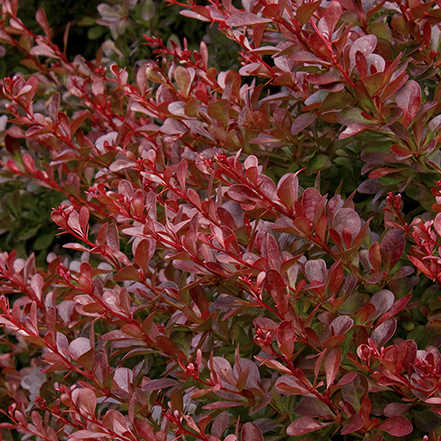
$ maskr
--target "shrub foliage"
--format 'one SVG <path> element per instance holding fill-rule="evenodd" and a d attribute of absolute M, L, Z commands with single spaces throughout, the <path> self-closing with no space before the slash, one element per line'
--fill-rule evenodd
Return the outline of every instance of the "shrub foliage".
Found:
<path fill-rule="evenodd" d="M 21 196 L 42 189 L 64 201 L 52 210 L 51 219 L 65 237 L 37 266 L 34 253 L 24 260 L 13 251 L 0 253 L 0 322 L 3 326 L 0 386 L 4 418 L 0 424 L 3 439 L 79 440 L 162 441 L 176 439 L 214 441 L 247 441 L 353 439 L 377 441 L 399 438 L 437 441 L 441 436 L 441 305 L 439 295 L 441 280 L 441 154 L 440 7 L 436 1 L 331 1 L 243 0 L 241 9 L 228 0 L 180 4 L 182 15 L 216 24 L 228 38 L 241 46 L 239 70 L 219 71 L 209 65 L 209 49 L 203 41 L 197 51 L 147 35 L 145 39 L 159 59 L 125 69 L 100 54 L 90 62 L 78 56 L 71 62 L 51 39 L 51 29 L 42 8 L 35 15 L 43 34 L 28 30 L 17 15 L 17 0 L 1 0 L 0 42 L 23 53 L 25 67 L 35 73 L 2 79 L 2 185 L 22 185 Z"/>

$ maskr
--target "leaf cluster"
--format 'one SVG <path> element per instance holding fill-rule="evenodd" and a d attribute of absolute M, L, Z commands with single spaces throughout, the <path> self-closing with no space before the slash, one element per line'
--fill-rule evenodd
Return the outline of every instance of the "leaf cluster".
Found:
<path fill-rule="evenodd" d="M 55 42 L 44 10 L 35 13 L 42 36 L 27 28 L 17 14 L 17 1 L 1 1 L 0 41 L 24 53 L 23 65 L 33 73 L 0 80 L 5 112 L 1 169 L 4 186 L 27 182 L 26 201 L 35 189 L 59 197 L 50 218 L 64 236 L 65 254 L 45 243 L 47 266 L 14 251 L 0 253 L 0 323 L 3 327 L 0 394 L 11 397 L 2 411 L 8 420 L 0 423 L 3 439 L 14 439 L 13 433 L 50 441 L 102 439 L 163 441 L 170 439 L 220 441 L 361 439 L 365 441 L 404 439 L 440 440 L 441 403 L 440 307 L 441 265 L 441 228 L 439 34 L 440 10 L 435 1 L 357 2 L 335 0 L 329 3 L 244 1 L 240 7 L 228 1 L 180 5 L 182 15 L 214 24 L 241 49 L 241 69 L 222 70 L 210 65 L 210 49 L 203 40 L 196 49 L 147 34 L 144 39 L 158 59 L 141 61 L 135 69 L 125 69 L 99 53 L 91 62 L 78 55 L 71 61 Z M 116 38 L 129 31 L 124 16 L 107 6 L 100 11 Z"/>

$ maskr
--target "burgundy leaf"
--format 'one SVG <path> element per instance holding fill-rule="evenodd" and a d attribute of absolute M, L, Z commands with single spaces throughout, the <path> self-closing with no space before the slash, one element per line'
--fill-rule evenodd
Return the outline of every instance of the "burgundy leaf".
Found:
<path fill-rule="evenodd" d="M 395 228 L 391 228 L 386 234 L 381 242 L 380 247 L 380 251 L 384 268 L 388 272 L 394 267 L 402 255 L 405 246 L 405 242 L 404 231 L 400 229 Z"/>
<path fill-rule="evenodd" d="M 345 435 L 350 434 L 356 432 L 362 428 L 364 424 L 364 420 L 363 419 L 360 415 L 356 414 L 354 414 L 347 420 L 344 423 L 341 431 L 341 435 Z"/>
<path fill-rule="evenodd" d="M 309 392 L 308 390 L 299 379 L 290 375 L 284 375 L 277 380 L 276 385 L 276 389 L 281 393 L 285 395 L 303 395 Z"/>
<path fill-rule="evenodd" d="M 319 205 L 322 200 L 322 197 L 318 191 L 314 188 L 307 188 L 304 192 L 302 196 L 302 204 L 305 211 L 306 218 L 311 222 L 314 222 L 315 215 L 316 213 L 316 209 Z"/>
<path fill-rule="evenodd" d="M 327 419 L 333 415 L 333 413 L 329 407 L 324 403 L 317 398 L 307 397 L 302 397 L 300 401 L 294 410 L 298 414 L 303 416 L 307 416 L 317 418 L 322 418 Z"/>
<path fill-rule="evenodd" d="M 206 410 L 223 409 L 227 409 L 233 407 L 243 406 L 243 403 L 239 401 L 216 401 L 218 402 L 211 403 L 204 406 L 202 408 Z"/>
<path fill-rule="evenodd" d="M 357 236 L 361 229 L 361 221 L 359 216 L 353 209 L 349 208 L 342 208 L 335 213 L 332 223 L 332 228 L 339 233 L 340 236 L 342 236 L 343 230 L 346 229 L 351 233 L 353 239 Z"/>
<path fill-rule="evenodd" d="M 370 337 L 374 340 L 378 347 L 382 347 L 392 338 L 395 333 L 397 325 L 395 318 L 391 318 L 386 321 L 375 328 Z"/>
<path fill-rule="evenodd" d="M 277 195 L 284 205 L 291 211 L 294 207 L 294 203 L 296 202 L 298 194 L 298 179 L 296 174 L 289 173 L 289 174 L 284 175 L 281 179 L 278 184 Z"/>
<path fill-rule="evenodd" d="M 332 321 L 330 326 L 332 331 L 334 335 L 342 335 L 346 333 L 349 329 L 351 329 L 354 324 L 354 322 L 352 318 L 346 315 L 342 315 L 337 317 Z"/>
<path fill-rule="evenodd" d="M 305 113 L 300 115 L 295 118 L 291 127 L 291 133 L 294 137 L 296 135 L 306 128 L 310 126 L 311 123 L 315 120 L 317 116 L 316 114 L 309 113 Z"/>
<path fill-rule="evenodd" d="M 392 416 L 394 417 L 387 418 L 384 422 L 380 424 L 377 428 L 397 437 L 401 437 L 405 436 L 409 434 L 413 431 L 413 427 L 409 420 L 402 416 Z"/>
<path fill-rule="evenodd" d="M 278 271 L 274 269 L 271 269 L 267 272 L 265 282 L 266 288 L 276 304 L 277 305 L 281 303 L 283 299 L 286 294 L 286 287 L 284 279 Z"/>
<path fill-rule="evenodd" d="M 299 418 L 289 425 L 286 432 L 290 436 L 297 436 L 319 430 L 333 424 L 329 422 L 328 423 L 320 422 L 309 416 Z"/>
<path fill-rule="evenodd" d="M 246 423 L 242 426 L 241 435 L 241 440 L 244 441 L 262 441 L 264 440 L 262 432 L 254 423 L 248 422 L 250 423 Z"/>
<path fill-rule="evenodd" d="M 229 420 L 229 415 L 227 411 L 224 411 L 219 414 L 213 421 L 211 428 L 211 433 L 212 435 L 218 437 L 216 438 L 221 438 L 224 432 L 228 426 Z"/>
<path fill-rule="evenodd" d="M 322 259 L 315 260 L 311 260 L 307 261 L 304 268 L 304 272 L 306 277 L 309 282 L 318 281 L 324 283 L 326 282 L 328 275 L 328 270 L 325 261 Z"/>
<path fill-rule="evenodd" d="M 391 403 L 387 404 L 384 410 L 384 414 L 386 417 L 390 417 L 399 416 L 407 412 L 411 409 L 412 405 L 411 404 L 399 403 L 398 403 L 394 402 L 396 403 Z"/>
<path fill-rule="evenodd" d="M 391 291 L 387 290 L 381 290 L 374 294 L 369 302 L 375 306 L 375 310 L 369 317 L 371 320 L 378 317 L 383 314 L 390 310 L 395 301 L 395 296 Z"/>
<path fill-rule="evenodd" d="M 153 380 L 141 387 L 141 390 L 145 392 L 159 390 L 165 389 L 166 388 L 180 386 L 181 384 L 179 381 L 171 378 L 161 378 L 163 379 L 159 379 Z"/>

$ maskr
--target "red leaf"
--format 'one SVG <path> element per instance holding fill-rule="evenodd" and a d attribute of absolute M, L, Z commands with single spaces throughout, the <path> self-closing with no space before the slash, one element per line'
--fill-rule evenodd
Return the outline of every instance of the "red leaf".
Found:
<path fill-rule="evenodd" d="M 312 15 L 317 10 L 321 3 L 321 1 L 316 1 L 310 3 L 306 2 L 297 8 L 296 15 L 296 17 L 299 22 L 300 26 L 302 26 L 309 20 Z"/>
<path fill-rule="evenodd" d="M 278 379 L 276 383 L 276 388 L 281 394 L 286 395 L 303 395 L 309 393 L 309 391 L 303 383 L 297 378 L 292 375 L 284 375 Z"/>
<path fill-rule="evenodd" d="M 188 163 L 187 159 L 183 158 L 179 163 L 176 168 L 176 176 L 181 187 L 185 194 L 185 192 L 187 175 L 188 171 Z"/>
<path fill-rule="evenodd" d="M 279 305 L 282 301 L 286 293 L 286 287 L 284 279 L 278 271 L 274 269 L 270 269 L 267 273 L 265 282 L 267 291 L 271 295 L 276 305 Z"/>
<path fill-rule="evenodd" d="M 302 196 L 302 205 L 305 211 L 305 216 L 309 221 L 314 222 L 315 217 L 316 213 L 316 209 L 320 204 L 322 200 L 322 196 L 320 194 L 316 189 L 311 187 L 312 188 L 307 188 L 304 192 Z"/>
<path fill-rule="evenodd" d="M 339 0 L 333 0 L 326 8 L 324 14 L 324 18 L 326 22 L 328 29 L 328 33 L 331 37 L 335 28 L 343 12 Z"/>
<path fill-rule="evenodd" d="M 388 418 L 376 428 L 382 430 L 394 436 L 399 437 L 405 436 L 409 434 L 413 431 L 413 427 L 409 420 L 402 416 L 395 416 Z"/>
<path fill-rule="evenodd" d="M 280 180 L 278 184 L 277 195 L 284 205 L 291 211 L 294 207 L 294 203 L 296 202 L 298 194 L 298 182 L 297 173 L 295 174 L 290 173 L 283 176 Z"/>
<path fill-rule="evenodd" d="M 342 354 L 340 347 L 336 346 L 329 351 L 326 357 L 325 364 L 326 380 L 328 390 L 332 386 L 339 371 Z"/>
<path fill-rule="evenodd" d="M 368 66 L 367 63 L 366 58 L 362 52 L 361 51 L 357 51 L 355 55 L 356 66 L 359 73 L 362 78 L 366 77 L 368 73 L 367 70 Z"/>
<path fill-rule="evenodd" d="M 312 432 L 327 427 L 333 423 L 327 422 L 329 423 L 320 422 L 309 416 L 304 416 L 306 417 L 301 417 L 296 420 L 290 424 L 286 431 L 289 436 L 297 436 Z"/>
<path fill-rule="evenodd" d="M 292 325 L 289 321 L 283 321 L 279 326 L 277 332 L 277 340 L 279 349 L 282 354 L 288 359 L 290 359 L 293 353 L 294 349 L 295 334 Z"/>

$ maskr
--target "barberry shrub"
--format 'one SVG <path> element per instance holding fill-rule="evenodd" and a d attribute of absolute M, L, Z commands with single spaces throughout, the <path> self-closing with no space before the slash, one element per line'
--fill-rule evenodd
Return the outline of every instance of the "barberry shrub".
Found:
<path fill-rule="evenodd" d="M 159 61 L 125 69 L 99 54 L 92 62 L 78 56 L 71 62 L 51 40 L 51 30 L 43 9 L 36 12 L 42 35 L 29 31 L 17 16 L 17 0 L 1 0 L 0 42 L 23 53 L 23 65 L 35 73 L 2 79 L 2 183 L 22 183 L 21 195 L 41 187 L 64 200 L 52 210 L 51 219 L 65 236 L 38 266 L 33 253 L 23 259 L 14 251 L 0 253 L 1 369 L 2 439 L 165 441 L 175 439 L 217 441 L 327 440 L 334 439 L 376 441 L 397 439 L 436 441 L 441 438 L 441 296 L 441 202 L 440 5 L 435 1 L 290 1 L 244 0 L 240 9 L 227 0 L 206 5 L 180 4 L 183 15 L 212 23 L 240 47 L 241 70 L 220 72 L 208 65 L 209 49 L 203 41 L 198 52 L 147 35 L 145 43 L 154 48 Z"/>

